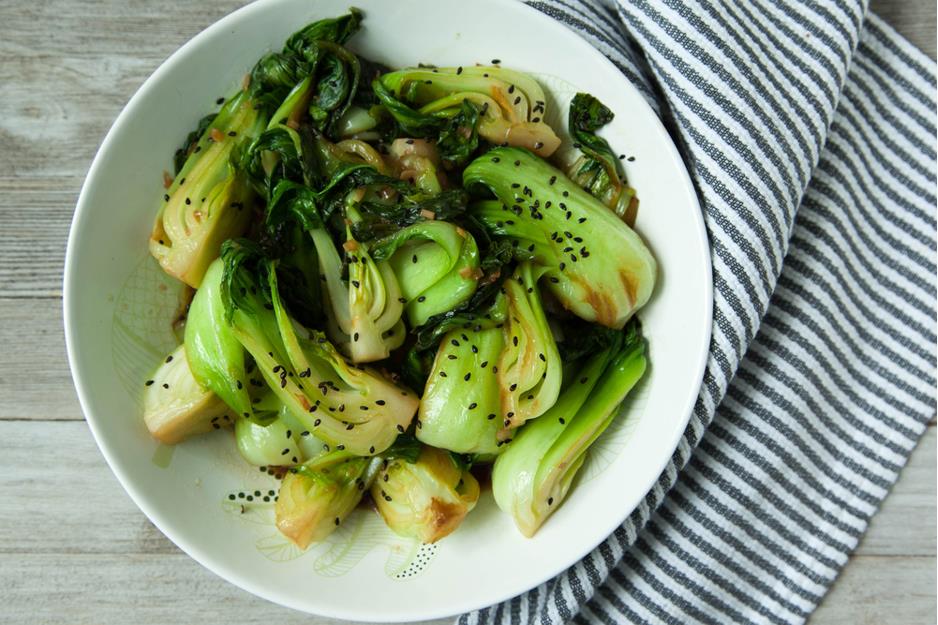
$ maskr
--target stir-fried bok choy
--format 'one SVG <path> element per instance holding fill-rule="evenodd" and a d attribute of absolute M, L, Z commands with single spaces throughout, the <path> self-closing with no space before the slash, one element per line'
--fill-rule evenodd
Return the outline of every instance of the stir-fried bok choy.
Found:
<path fill-rule="evenodd" d="M 347 14 L 306 25 L 249 69 L 239 89 L 196 125 L 174 155 L 175 176 L 168 173 L 148 248 L 164 271 L 196 290 L 186 311 L 183 343 L 167 354 L 144 383 L 143 421 L 155 438 L 170 445 L 213 431 L 225 431 L 244 460 L 281 480 L 278 494 L 242 504 L 271 507 L 278 530 L 301 549 L 326 538 L 367 502 L 395 533 L 430 544 L 454 532 L 485 494 L 489 472 L 495 502 L 531 537 L 567 497 L 592 445 L 628 403 L 627 396 L 646 370 L 647 351 L 637 314 L 653 294 L 657 269 L 654 257 L 634 227 L 638 202 L 622 164 L 598 131 L 613 120 L 613 112 L 587 93 L 575 95 L 565 129 L 545 122 L 552 99 L 534 77 L 499 65 L 389 69 L 347 48 L 365 16 L 353 8 Z M 581 156 L 561 164 L 555 154 L 566 131 Z"/>

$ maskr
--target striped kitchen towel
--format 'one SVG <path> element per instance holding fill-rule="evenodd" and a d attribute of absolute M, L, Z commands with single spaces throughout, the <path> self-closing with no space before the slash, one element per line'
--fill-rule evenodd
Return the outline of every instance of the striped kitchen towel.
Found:
<path fill-rule="evenodd" d="M 655 105 L 683 154 L 701 200 L 711 244 L 715 295 L 712 348 L 702 390 L 686 433 L 664 474 L 632 516 L 589 556 L 553 580 L 513 600 L 461 617 L 460 623 L 697 623 L 802 623 L 821 600 L 889 490 L 935 410 L 936 222 L 935 65 L 855 0 L 538 0 L 529 4 L 569 25 L 615 62 Z"/>

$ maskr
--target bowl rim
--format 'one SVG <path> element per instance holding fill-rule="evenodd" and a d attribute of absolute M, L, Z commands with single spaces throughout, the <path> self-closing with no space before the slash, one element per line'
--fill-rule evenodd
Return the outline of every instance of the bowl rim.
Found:
<path fill-rule="evenodd" d="M 160 531 L 185 553 L 211 572 L 238 587 L 266 600 L 306 613 L 311 613 L 309 607 L 294 600 L 289 594 L 273 592 L 257 586 L 236 568 L 221 564 L 182 533 L 170 529 L 171 524 L 155 505 L 151 505 L 142 487 L 125 474 L 101 435 L 101 425 L 90 410 L 90 390 L 78 365 L 75 337 L 80 331 L 76 324 L 73 302 L 79 289 L 75 255 L 91 209 L 89 197 L 99 170 L 104 166 L 104 154 L 131 117 L 138 102 L 145 100 L 156 87 L 160 78 L 202 42 L 256 11 L 264 11 L 282 0 L 257 0 L 220 18 L 188 40 L 161 63 L 137 89 L 118 114 L 98 148 L 83 182 L 69 229 L 63 273 L 63 316 L 67 358 L 80 406 L 97 445 L 114 475 L 135 504 Z M 687 392 L 685 413 L 676 421 L 668 445 L 670 453 L 661 457 L 651 479 L 641 490 L 647 495 L 667 467 L 685 432 L 702 386 L 712 337 L 713 303 L 712 251 L 697 192 L 681 154 L 658 116 L 651 110 L 655 133 L 663 137 L 667 152 L 661 156 L 672 161 L 680 176 L 679 182 L 693 213 L 699 241 L 705 251 L 705 308 L 699 316 L 703 343 L 709 347 L 697 355 L 694 379 L 698 381 Z M 581 560 L 610 536 L 628 517 L 629 513 L 603 527 L 602 537 L 558 570 L 548 570 L 532 577 L 524 591 L 507 593 L 491 601 L 466 600 L 442 611 L 393 615 L 389 618 L 374 607 L 358 606 L 353 610 L 317 608 L 315 614 L 327 617 L 375 622 L 405 622 L 417 619 L 444 618 L 498 604 L 524 593 L 561 574 Z M 484 0 L 491 3 L 514 4 L 535 25 L 566 36 L 565 44 L 579 48 L 589 61 L 603 65 L 623 80 L 623 89 L 636 90 L 613 62 L 575 31 L 558 20 L 518 0 Z M 651 109 L 642 97 L 641 104 Z"/>

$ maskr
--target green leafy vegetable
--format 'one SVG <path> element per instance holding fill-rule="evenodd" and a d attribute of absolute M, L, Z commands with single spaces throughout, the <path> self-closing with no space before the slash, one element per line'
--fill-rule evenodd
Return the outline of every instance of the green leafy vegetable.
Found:
<path fill-rule="evenodd" d="M 244 349 L 231 330 L 226 321 L 226 309 L 222 297 L 223 261 L 217 258 L 209 267 L 201 286 L 190 304 L 185 331 L 185 350 L 191 373 L 200 385 L 212 391 L 226 403 L 238 416 L 249 417 L 253 414 L 245 366 Z"/>
<path fill-rule="evenodd" d="M 391 460 L 381 471 L 371 486 L 371 494 L 379 512 L 392 530 L 401 535 L 416 538 L 424 543 L 433 543 L 453 532 L 477 502 L 480 491 L 478 483 L 468 470 L 461 467 L 450 454 L 444 451 L 424 446 L 416 462 L 410 462 L 400 459 Z"/>
<path fill-rule="evenodd" d="M 354 457 L 345 452 L 331 452 L 288 472 L 283 478 L 275 506 L 276 524 L 281 533 L 301 548 L 306 548 L 309 544 L 323 540 L 355 509 L 366 490 L 374 480 L 382 459 Z"/>
<path fill-rule="evenodd" d="M 146 383 L 143 400 L 144 406 L 144 422 L 153 437 L 167 444 L 175 444 L 191 436 L 210 431 L 231 423 L 228 408 L 216 395 L 196 381 L 189 368 L 184 347 L 179 345 L 165 360 Z"/>
<path fill-rule="evenodd" d="M 598 129 L 613 120 L 614 113 L 594 97 L 584 93 L 577 93 L 571 103 L 569 113 L 569 126 L 575 142 L 583 153 L 568 170 L 572 179 L 611 209 L 630 226 L 634 225 L 637 202 L 634 191 L 627 183 L 625 175 L 619 160 L 607 142 L 595 134 Z"/>
<path fill-rule="evenodd" d="M 508 430 L 519 427 L 527 421 L 541 415 L 553 405 L 559 394 L 562 377 L 562 363 L 541 302 L 537 284 L 546 269 L 522 262 L 512 278 L 503 284 L 507 306 L 506 321 L 504 327 L 504 346 L 498 365 L 498 370 L 505 430 L 500 434 L 503 440 L 511 435 Z"/>
<path fill-rule="evenodd" d="M 247 241 L 225 243 L 222 254 L 225 269 L 223 296 L 229 310 L 233 333 L 257 363 L 257 369 L 267 384 L 305 429 L 335 449 L 343 449 L 358 455 L 372 455 L 385 451 L 410 424 L 419 401 L 410 391 L 397 386 L 374 371 L 348 364 L 321 332 L 312 331 L 299 333 L 294 322 L 283 307 L 278 290 L 275 266 L 261 257 L 258 248 Z"/>
<path fill-rule="evenodd" d="M 464 184 L 471 188 L 486 188 L 496 195 L 498 202 L 484 201 L 473 205 L 473 213 L 495 236 L 517 242 L 517 248 L 533 255 L 535 262 L 545 267 L 545 285 L 563 306 L 581 318 L 619 329 L 650 297 L 656 277 L 656 262 L 640 237 L 627 225 L 592 196 L 572 182 L 561 172 L 528 151 L 515 148 L 496 148 L 473 161 L 463 173 Z"/>
<path fill-rule="evenodd" d="M 203 133 L 166 193 L 150 237 L 149 250 L 166 272 L 197 289 L 208 266 L 217 256 L 222 242 L 243 232 L 250 218 L 253 195 L 244 177 L 237 174 L 230 161 L 236 142 L 255 137 L 262 129 L 264 122 L 245 93 L 241 92 L 227 102 Z"/>
<path fill-rule="evenodd" d="M 540 86 L 527 75 L 499 67 L 472 66 L 455 68 L 409 68 L 382 75 L 373 85 L 374 92 L 404 133 L 417 137 L 424 137 L 439 133 L 446 125 L 445 120 L 462 115 L 463 119 L 453 129 L 465 128 L 467 102 L 478 110 L 477 133 L 493 144 L 525 147 L 544 157 L 550 156 L 560 145 L 560 140 L 543 119 L 546 113 L 546 98 Z M 459 149 L 454 155 L 462 156 Z"/>
<path fill-rule="evenodd" d="M 453 309 L 469 299 L 475 291 L 479 273 L 478 249 L 474 240 L 468 232 L 448 222 L 429 220 L 415 223 L 373 244 L 374 256 L 379 261 L 387 259 L 388 265 L 393 272 L 400 287 L 400 292 L 406 303 L 405 311 L 412 326 L 419 326 L 432 316 Z"/>
<path fill-rule="evenodd" d="M 520 531 L 526 536 L 532 536 L 552 512 L 558 508 L 566 496 L 577 472 L 584 462 L 588 448 L 614 419 L 622 402 L 644 373 L 646 367 L 645 346 L 637 324 L 632 322 L 615 342 L 591 358 L 565 382 L 565 388 L 554 406 L 540 418 L 521 429 L 513 441 L 495 462 L 492 477 L 493 492 L 498 506 L 511 515 Z"/>
<path fill-rule="evenodd" d="M 418 415 L 417 438 L 426 444 L 460 453 L 494 454 L 499 452 L 502 444 L 497 436 L 503 425 L 503 414 L 499 380 L 499 359 L 505 345 L 502 328 L 471 326 L 453 329 L 443 336 L 424 390 Z"/>

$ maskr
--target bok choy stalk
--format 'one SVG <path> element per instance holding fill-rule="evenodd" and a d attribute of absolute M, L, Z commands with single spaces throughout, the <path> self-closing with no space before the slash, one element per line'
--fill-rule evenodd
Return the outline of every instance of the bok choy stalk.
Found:
<path fill-rule="evenodd" d="M 506 314 L 505 298 L 499 298 L 489 313 L 477 319 L 472 319 L 449 330 L 440 342 L 422 397 L 418 414 L 416 436 L 422 443 L 460 453 L 489 454 L 499 453 L 502 443 L 497 436 L 504 425 L 499 370 L 499 362 L 505 346 L 503 324 Z"/>
<path fill-rule="evenodd" d="M 255 108 L 249 96 L 243 91 L 227 102 L 208 125 L 164 196 L 164 200 L 154 224 L 149 242 L 150 252 L 166 272 L 195 288 L 199 287 L 207 267 L 218 255 L 221 243 L 242 233 L 249 222 L 253 194 L 244 177 L 238 174 L 231 162 L 233 149 L 241 140 L 255 138 L 263 129 L 266 120 Z"/>
<path fill-rule="evenodd" d="M 175 444 L 188 437 L 231 424 L 227 406 L 210 390 L 199 384 L 190 371 L 184 346 L 181 345 L 166 358 L 146 384 L 143 397 L 144 409 L 144 422 L 154 438 L 166 444 Z"/>
<path fill-rule="evenodd" d="M 568 169 L 571 179 L 589 192 L 612 210 L 630 226 L 634 225 L 637 210 L 638 200 L 633 189 L 628 185 L 621 163 L 606 141 L 595 134 L 598 129 L 613 120 L 614 114 L 596 98 L 586 93 L 577 93 L 571 102 L 569 113 L 569 127 L 575 142 L 583 153 Z"/>
<path fill-rule="evenodd" d="M 513 277 L 504 282 L 503 287 L 507 304 L 506 322 L 503 329 L 505 347 L 501 354 L 498 367 L 504 428 L 499 437 L 504 441 L 511 435 L 509 430 L 519 427 L 529 420 L 539 417 L 555 403 L 559 394 L 562 381 L 562 362 L 542 305 L 538 288 L 538 279 L 548 270 L 525 261 L 518 267 Z"/>
<path fill-rule="evenodd" d="M 298 328 L 283 306 L 279 293 L 275 265 L 261 257 L 258 249 L 248 241 L 231 241 L 223 245 L 222 256 L 225 267 L 223 295 L 234 335 L 255 360 L 259 372 L 278 398 L 303 427 L 332 448 L 360 455 L 373 455 L 386 450 L 409 425 L 417 409 L 418 399 L 409 391 L 397 386 L 374 371 L 349 364 L 321 333 Z"/>
<path fill-rule="evenodd" d="M 385 359 L 404 339 L 402 298 L 395 276 L 386 262 L 373 262 L 368 245 L 355 239 L 354 226 L 362 219 L 355 205 L 366 192 L 356 187 L 346 192 L 342 205 L 346 222 L 343 249 L 348 268 L 348 280 L 344 279 L 344 262 L 322 218 L 319 206 L 322 198 L 346 183 L 366 185 L 376 179 L 385 180 L 361 155 L 346 155 L 339 144 L 332 144 L 321 137 L 315 137 L 307 148 L 298 133 L 286 127 L 278 127 L 264 133 L 248 150 L 248 169 L 256 187 L 267 190 L 267 226 L 272 230 L 290 224 L 298 225 L 312 241 L 323 285 L 323 301 L 331 337 L 345 353 L 358 363 Z M 364 158 L 381 158 L 372 148 L 363 143 L 367 148 Z M 320 186 L 321 191 L 314 191 L 309 184 Z"/>
<path fill-rule="evenodd" d="M 403 298 L 395 275 L 387 262 L 374 260 L 367 244 L 358 242 L 353 236 L 351 224 L 346 226 L 346 241 L 343 246 L 348 264 L 348 282 L 342 280 L 342 262 L 332 240 L 323 228 L 310 231 L 318 253 L 328 303 L 327 314 L 333 323 L 333 338 L 338 341 L 354 362 L 369 362 L 387 358 L 391 350 L 399 346 L 405 338 L 405 331 L 401 317 L 403 310 Z M 357 211 L 350 206 L 346 214 L 357 217 Z"/>
<path fill-rule="evenodd" d="M 248 388 L 249 384 L 245 366 L 244 348 L 234 335 L 226 320 L 226 308 L 222 296 L 222 282 L 225 266 L 219 257 L 210 265 L 201 286 L 194 296 L 189 308 L 185 330 L 185 350 L 192 374 L 199 384 L 215 393 L 241 418 L 249 418 L 253 413 Z"/>
<path fill-rule="evenodd" d="M 496 459 L 492 475 L 493 494 L 499 507 L 511 515 L 522 534 L 530 537 L 561 504 L 569 490 L 577 472 L 584 462 L 588 448 L 613 420 L 625 398 L 644 373 L 646 366 L 645 343 L 637 323 L 633 321 L 607 348 L 591 356 L 565 379 L 564 389 L 555 405 L 537 420 L 520 429 L 511 445 Z"/>
<path fill-rule="evenodd" d="M 256 466 L 292 466 L 324 454 L 326 445 L 308 431 L 299 420 L 294 417 L 287 406 L 270 390 L 265 387 L 264 392 L 255 398 L 253 418 L 237 418 L 235 425 L 235 437 L 238 450 L 246 461 Z"/>
<path fill-rule="evenodd" d="M 475 291 L 480 272 L 478 248 L 473 237 L 465 230 L 445 221 L 423 220 L 400 230 L 372 244 L 374 258 L 380 263 L 386 260 L 406 303 L 405 311 L 412 327 L 420 326 L 433 316 L 454 309 L 469 299 Z"/>
<path fill-rule="evenodd" d="M 544 157 L 550 156 L 560 146 L 560 140 L 549 126 L 543 121 L 546 111 L 546 98 L 543 91 L 534 79 L 522 73 L 495 66 L 473 66 L 453 68 L 409 68 L 385 74 L 372 84 L 375 94 L 404 132 L 415 137 L 424 137 L 438 133 L 445 127 L 447 119 L 466 114 L 463 103 L 470 102 L 478 110 L 477 133 L 493 144 L 525 147 Z"/>
<path fill-rule="evenodd" d="M 381 470 L 371 486 L 371 494 L 378 510 L 390 528 L 402 536 L 413 537 L 424 543 L 433 543 L 453 532 L 475 505 L 480 493 L 479 484 L 466 467 L 457 462 L 450 453 L 432 447 L 424 446 L 415 462 L 400 458 L 391 459 Z"/>
<path fill-rule="evenodd" d="M 356 457 L 345 451 L 332 451 L 287 472 L 282 481 L 275 507 L 276 524 L 280 532 L 299 547 L 304 549 L 314 542 L 321 541 L 331 534 L 356 507 L 367 489 L 371 486 L 383 460 L 379 457 Z"/>
<path fill-rule="evenodd" d="M 361 73 L 361 66 L 357 57 L 342 45 L 361 28 L 361 12 L 353 8 L 348 14 L 335 18 L 313 22 L 289 37 L 282 51 L 267 54 L 257 62 L 250 75 L 250 93 L 269 116 L 268 129 L 281 124 L 295 128 L 306 117 L 317 130 L 333 136 L 338 122 L 345 114 L 357 94 Z"/>
<path fill-rule="evenodd" d="M 495 148 L 472 162 L 463 173 L 464 184 L 469 188 L 487 187 L 499 201 L 483 201 L 472 207 L 472 214 L 484 224 L 494 236 L 518 241 L 517 248 L 533 255 L 535 262 L 545 268 L 546 286 L 563 306 L 581 318 L 614 328 L 621 328 L 632 315 L 649 300 L 656 277 L 656 261 L 640 237 L 617 216 L 594 197 L 569 180 L 563 173 L 528 151 L 515 148 Z"/>

